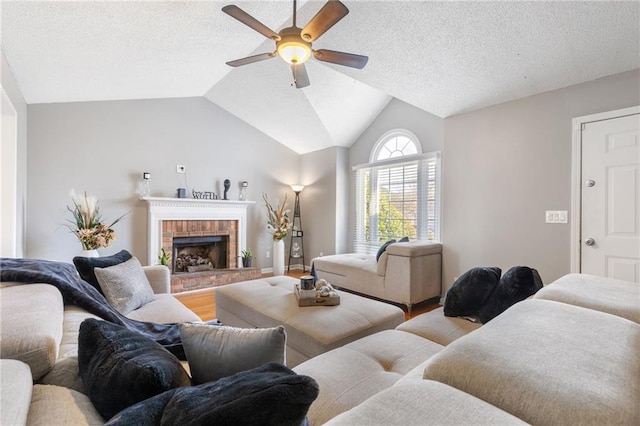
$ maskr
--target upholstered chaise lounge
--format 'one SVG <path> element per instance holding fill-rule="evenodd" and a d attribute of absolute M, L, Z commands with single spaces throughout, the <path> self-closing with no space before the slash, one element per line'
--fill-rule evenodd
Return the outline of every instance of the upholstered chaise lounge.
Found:
<path fill-rule="evenodd" d="M 397 243 L 389 245 L 376 262 L 376 255 L 352 253 L 333 255 L 315 258 L 312 262 L 318 277 L 325 279 L 335 286 L 362 294 L 405 305 L 410 313 L 412 305 L 432 298 L 441 296 L 441 281 L 442 245 L 436 242 L 420 241 Z"/>

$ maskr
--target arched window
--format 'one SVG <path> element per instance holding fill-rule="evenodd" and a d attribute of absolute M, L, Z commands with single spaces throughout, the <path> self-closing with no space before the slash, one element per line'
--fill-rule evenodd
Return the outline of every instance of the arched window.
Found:
<path fill-rule="evenodd" d="M 356 223 L 354 249 L 358 252 L 374 253 L 381 244 L 392 239 L 399 240 L 407 236 L 411 240 L 439 240 L 439 197 L 439 153 L 422 154 L 422 146 L 415 134 L 403 129 L 396 129 L 384 134 L 373 147 L 370 157 L 370 163 L 355 167 Z"/>
<path fill-rule="evenodd" d="M 418 138 L 412 133 L 406 130 L 398 129 L 386 133 L 379 139 L 373 149 L 370 161 L 373 162 L 386 160 L 399 157 L 420 154 L 422 151 Z"/>

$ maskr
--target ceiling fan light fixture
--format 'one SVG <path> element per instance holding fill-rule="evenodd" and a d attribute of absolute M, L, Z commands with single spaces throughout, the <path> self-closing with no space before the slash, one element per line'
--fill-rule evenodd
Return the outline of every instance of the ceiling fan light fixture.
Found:
<path fill-rule="evenodd" d="M 280 34 L 281 39 L 276 42 L 277 51 L 280 57 L 286 62 L 290 64 L 301 64 L 307 61 L 311 55 L 311 43 L 304 41 L 300 36 L 300 29 L 295 27 L 285 28 Z"/>

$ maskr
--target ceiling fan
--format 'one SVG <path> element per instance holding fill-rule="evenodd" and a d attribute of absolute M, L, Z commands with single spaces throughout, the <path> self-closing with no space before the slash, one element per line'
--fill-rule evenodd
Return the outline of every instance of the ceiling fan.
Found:
<path fill-rule="evenodd" d="M 312 50 L 312 43 L 349 13 L 347 7 L 338 0 L 329 0 L 309 22 L 303 29 L 296 26 L 296 0 L 293 0 L 293 15 L 292 26 L 283 28 L 278 34 L 235 5 L 228 5 L 222 8 L 222 11 L 270 39 L 275 40 L 277 50 L 226 62 L 226 64 L 233 67 L 241 66 L 280 56 L 284 61 L 290 64 L 293 76 L 293 82 L 296 88 L 303 88 L 310 84 L 307 72 L 304 63 L 313 55 L 317 60 L 360 69 L 364 68 L 368 60 L 367 56 L 324 49 Z"/>

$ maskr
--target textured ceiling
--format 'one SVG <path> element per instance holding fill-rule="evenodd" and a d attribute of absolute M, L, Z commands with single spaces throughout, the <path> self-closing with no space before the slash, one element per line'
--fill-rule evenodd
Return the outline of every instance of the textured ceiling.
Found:
<path fill-rule="evenodd" d="M 370 61 L 363 71 L 310 60 L 307 66 L 311 86 L 294 90 L 288 66 L 278 58 L 233 69 L 225 65 L 225 61 L 274 50 L 274 43 L 220 11 L 225 4 L 236 4 L 275 31 L 290 24 L 291 1 L 241 1 L 231 0 L 175 2 L 72 2 L 2 1 L 2 50 L 28 103 L 40 103 L 203 96 L 301 154 L 330 146 L 349 146 L 393 97 L 443 117 L 587 81 L 640 67 L 640 2 L 517 2 L 440 2 L 343 0 L 351 12 L 313 44 L 315 49 L 325 48 L 367 55 Z M 298 26 L 302 26 L 324 5 L 324 1 L 299 2 Z"/>

